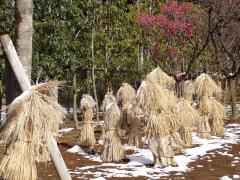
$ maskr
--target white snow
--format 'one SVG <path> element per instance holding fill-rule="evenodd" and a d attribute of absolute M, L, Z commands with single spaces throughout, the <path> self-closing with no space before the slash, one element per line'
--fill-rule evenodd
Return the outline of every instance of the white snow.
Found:
<path fill-rule="evenodd" d="M 240 175 L 233 175 L 233 179 L 234 177 L 235 179 L 240 178 Z"/>
<path fill-rule="evenodd" d="M 224 176 L 219 179 L 221 180 L 231 180 L 233 179 L 227 176 Z"/>
<path fill-rule="evenodd" d="M 61 133 L 66 133 L 74 130 L 74 128 L 63 128 L 58 131 Z"/>
<path fill-rule="evenodd" d="M 217 150 L 217 153 L 228 156 L 232 157 L 233 155 L 228 152 L 231 148 L 231 144 L 236 144 L 240 142 L 240 138 L 238 134 L 240 128 L 240 124 L 231 124 L 226 127 L 226 132 L 224 138 L 214 137 L 214 136 L 209 139 L 202 139 L 196 136 L 196 133 L 192 133 L 193 143 L 197 147 L 186 149 L 185 155 L 178 155 L 174 157 L 178 165 L 177 167 L 173 167 L 159 168 L 152 166 L 154 162 L 153 155 L 149 149 L 141 149 L 127 145 L 123 145 L 124 150 L 133 150 L 134 153 L 125 157 L 130 161 L 127 163 L 118 164 L 114 163 L 102 163 L 101 165 L 89 166 L 81 166 L 76 168 L 76 171 L 82 172 L 85 169 L 84 173 L 87 174 L 85 171 L 89 170 L 89 174 L 92 174 L 91 169 L 99 168 L 99 172 L 94 172 L 94 177 L 106 177 L 104 178 L 113 177 L 135 177 L 142 176 L 146 177 L 150 179 L 158 179 L 162 176 L 168 176 L 172 172 L 177 173 L 181 173 L 193 170 L 188 165 L 189 163 L 201 158 L 203 156 L 209 161 L 212 161 L 209 156 L 204 156 L 207 154 L 212 155 L 213 153 L 208 151 Z M 67 151 L 74 152 L 80 154 L 89 159 L 93 161 L 101 161 L 100 156 L 98 155 L 90 155 L 86 153 L 78 146 L 75 146 Z M 228 176 L 225 176 L 220 179 L 227 180 Z M 200 164 L 196 167 L 202 167 Z M 235 167 L 235 164 L 230 165 Z M 143 140 L 147 140 L 144 137 Z"/>
<path fill-rule="evenodd" d="M 81 148 L 80 146 L 76 145 L 71 148 L 66 151 L 68 152 L 75 153 L 84 154 L 85 153 Z"/>
<path fill-rule="evenodd" d="M 80 146 L 76 145 L 71 148 L 66 151 L 72 153 L 77 153 L 84 156 L 84 157 L 89 159 L 93 161 L 103 162 L 101 161 L 103 160 L 101 160 L 99 155 L 92 155 L 85 152 L 84 151 Z"/>
<path fill-rule="evenodd" d="M 3 112 L 2 110 L 1 115 L 0 123 L 3 123 L 4 122 L 6 118 L 6 114 L 4 110 Z"/>

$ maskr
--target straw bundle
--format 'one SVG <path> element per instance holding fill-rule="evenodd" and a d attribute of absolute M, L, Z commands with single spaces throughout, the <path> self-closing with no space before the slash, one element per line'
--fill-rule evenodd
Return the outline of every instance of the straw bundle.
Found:
<path fill-rule="evenodd" d="M 159 86 L 160 86 L 165 89 L 172 90 L 174 89 L 175 85 L 175 81 L 173 77 L 171 77 L 168 75 L 163 71 L 162 71 L 160 67 L 158 67 L 152 71 L 146 78 L 147 79 L 149 79 L 159 84 Z"/>
<path fill-rule="evenodd" d="M 142 113 L 141 109 L 135 103 L 129 108 L 128 113 L 128 119 L 127 119 L 130 131 L 129 132 L 128 144 L 131 146 L 136 146 L 134 147 L 141 148 L 142 146 L 141 135 L 140 130 L 141 126 L 141 122 L 140 120 Z"/>
<path fill-rule="evenodd" d="M 212 106 L 211 101 L 209 101 L 209 97 L 205 96 L 204 96 L 200 98 L 199 106 L 199 110 L 201 114 L 203 117 L 201 121 L 197 122 L 197 134 L 199 137 L 207 139 L 210 138 L 211 129 L 210 128 L 209 119 Z"/>
<path fill-rule="evenodd" d="M 173 93 L 172 93 L 166 89 L 164 89 L 157 84 L 157 83 L 152 81 L 152 80 L 147 79 L 147 80 L 142 82 L 141 86 L 139 88 L 137 93 L 136 100 L 139 106 L 140 106 L 144 113 L 149 112 L 154 112 L 159 113 L 164 109 L 169 109 L 175 105 L 176 103 L 176 98 Z"/>
<path fill-rule="evenodd" d="M 80 145 L 90 147 L 91 150 L 92 146 L 96 143 L 94 132 L 94 128 L 92 126 L 93 120 L 92 122 L 93 114 L 93 108 L 96 104 L 92 97 L 90 95 L 84 94 L 82 97 L 80 104 L 80 107 L 83 113 L 82 128 L 80 133 L 79 142 Z"/>
<path fill-rule="evenodd" d="M 182 140 L 183 140 L 184 146 L 190 148 L 188 147 L 192 147 L 192 137 L 189 127 L 187 127 L 183 125 L 180 127 L 179 133 Z"/>
<path fill-rule="evenodd" d="M 213 98 L 210 99 L 211 103 L 211 110 L 212 122 L 211 127 L 212 125 L 212 135 L 220 136 L 224 136 L 224 124 L 223 119 L 226 113 L 226 110 L 224 106 L 215 99 Z"/>
<path fill-rule="evenodd" d="M 199 121 L 200 117 L 198 110 L 193 107 L 190 102 L 183 99 L 181 99 L 176 106 L 176 110 L 178 122 L 186 127 L 191 128 L 195 126 L 197 121 Z"/>
<path fill-rule="evenodd" d="M 158 165 L 163 167 L 171 165 L 176 167 L 176 163 L 174 159 L 174 154 L 173 147 L 177 150 L 182 148 L 183 147 L 178 144 L 181 144 L 178 139 L 174 138 L 171 137 L 175 135 L 171 135 L 172 129 L 172 128 L 175 129 L 177 124 L 174 118 L 170 116 L 169 112 L 162 111 L 161 113 L 157 114 L 153 113 L 148 115 L 149 116 L 147 121 L 146 134 L 149 140 L 149 146 L 154 156 L 155 160 L 155 165 Z M 173 134 L 176 133 L 175 130 Z"/>
<path fill-rule="evenodd" d="M 100 111 L 105 111 L 107 106 L 111 103 L 113 103 L 117 100 L 116 99 L 114 96 L 112 91 L 108 91 L 105 95 L 100 109 L 102 110 Z"/>
<path fill-rule="evenodd" d="M 150 114 L 148 120 L 146 130 L 147 137 L 156 137 L 165 136 L 170 134 L 170 129 L 168 121 L 169 118 L 167 114 L 163 112 L 164 113 L 154 114 L 155 113 Z"/>
<path fill-rule="evenodd" d="M 149 147 L 151 151 L 153 154 L 155 165 L 156 166 L 162 167 L 173 166 L 177 166 L 177 164 L 174 158 L 174 153 L 172 149 L 170 138 L 170 137 L 171 136 L 167 135 L 162 137 L 159 139 L 157 139 L 153 137 L 152 136 L 149 140 Z"/>
<path fill-rule="evenodd" d="M 114 161 L 119 161 L 124 158 L 124 152 L 121 144 L 119 128 L 120 124 L 120 110 L 117 104 L 115 103 L 111 103 L 113 104 L 108 105 L 106 109 L 106 113 L 104 121 L 104 126 L 103 126 L 105 134 L 104 133 L 101 138 L 104 142 L 103 149 L 101 156 L 101 160 L 109 162 Z"/>
<path fill-rule="evenodd" d="M 192 80 L 188 80 L 184 82 L 183 89 L 183 95 L 184 99 L 185 99 L 191 102 L 193 101 L 193 96 L 195 93 L 195 86 Z"/>
<path fill-rule="evenodd" d="M 122 85 L 117 92 L 117 101 L 120 107 L 124 108 L 125 107 L 129 107 L 132 103 L 135 97 L 135 90 L 132 86 L 127 83 L 123 83 Z"/>
<path fill-rule="evenodd" d="M 146 134 L 150 142 L 149 146 L 155 158 L 155 165 L 160 164 L 160 166 L 176 165 L 176 163 L 173 158 L 174 158 L 173 145 L 177 150 L 177 147 L 182 148 L 181 143 L 181 139 L 171 138 L 176 136 L 178 128 L 178 123 L 176 117 L 176 113 L 174 109 L 176 102 L 176 98 L 173 92 L 169 91 L 176 82 L 159 68 L 158 68 L 153 71 L 146 77 L 146 81 L 143 81 L 140 87 L 137 92 L 136 101 L 143 111 L 146 118 L 147 125 L 146 130 Z"/>
<path fill-rule="evenodd" d="M 181 124 L 179 132 L 182 139 L 185 145 L 185 147 L 191 147 L 192 145 L 192 137 L 190 131 L 191 128 L 195 126 L 196 126 L 197 123 L 195 123 L 201 119 L 199 112 L 196 109 L 192 107 L 190 102 L 183 99 L 181 99 L 178 103 L 176 107 L 177 117 L 179 123 Z"/>
<path fill-rule="evenodd" d="M 203 98 L 200 98 L 199 107 L 199 111 L 200 111 L 202 115 L 208 115 L 210 114 L 212 110 L 211 111 L 212 105 L 211 101 L 209 101 L 209 97 L 205 96 L 201 97 Z"/>
<path fill-rule="evenodd" d="M 148 138 L 153 138 L 153 137 L 161 139 L 169 135 L 170 135 L 171 146 L 174 152 L 178 153 L 182 153 L 183 152 L 182 149 L 184 148 L 184 144 L 180 137 L 179 133 L 177 132 L 179 125 L 176 120 L 176 118 L 173 112 L 169 111 L 162 111 L 161 113 L 157 114 L 150 114 L 148 120 L 147 124 L 146 133 Z"/>
<path fill-rule="evenodd" d="M 171 139 L 171 145 L 174 152 L 174 154 L 181 154 L 185 153 L 185 152 L 184 148 L 186 147 L 184 142 L 183 141 L 179 132 L 176 131 L 172 133 L 170 137 Z"/>
<path fill-rule="evenodd" d="M 22 179 L 36 179 L 37 175 L 36 166 L 35 161 L 45 161 L 49 160 L 49 156 L 46 145 L 50 140 L 49 133 L 52 133 L 56 138 L 58 135 L 58 130 L 64 116 L 64 109 L 55 101 L 54 97 L 51 97 L 57 85 L 57 82 L 48 82 L 50 83 L 45 83 L 34 86 L 28 91 L 24 92 L 22 95 L 15 99 L 9 107 L 7 117 L 6 123 L 3 127 L 1 135 L 1 139 L 6 140 L 8 147 L 6 155 L 1 162 L 0 167 L 0 175 L 7 179 L 17 180 Z"/>
<path fill-rule="evenodd" d="M 202 74 L 198 77 L 197 78 L 194 83 L 194 84 L 196 87 L 196 92 L 199 97 L 208 96 L 220 96 L 222 92 L 221 87 L 219 87 L 213 79 L 208 75 L 204 73 Z"/>
<path fill-rule="evenodd" d="M 127 128 L 128 110 L 129 106 L 133 103 L 133 101 L 135 98 L 135 91 L 133 87 L 127 83 L 123 83 L 122 85 L 117 92 L 117 100 L 118 104 L 121 108 L 122 113 L 121 114 L 121 118 L 122 128 L 126 130 L 128 127 Z"/>
<path fill-rule="evenodd" d="M 179 121 L 177 121 L 177 114 L 175 108 L 173 108 L 171 109 L 166 111 L 167 117 L 166 119 L 168 124 L 168 127 L 170 131 L 171 145 L 173 150 L 175 154 L 180 154 L 184 153 L 184 151 L 183 149 L 185 148 L 184 143 L 181 138 L 179 132 L 179 128 L 181 125 Z"/>
<path fill-rule="evenodd" d="M 206 115 L 202 117 L 202 120 L 198 121 L 197 124 L 197 136 L 204 139 L 209 139 L 211 136 L 211 130 L 208 119 L 208 115 L 207 117 Z"/>
<path fill-rule="evenodd" d="M 225 114 L 225 110 L 224 106 L 215 99 L 212 97 L 215 96 L 219 98 L 221 96 L 222 90 L 211 77 L 205 74 L 201 74 L 195 81 L 195 82 L 197 89 L 197 93 L 199 94 L 200 98 L 199 109 L 202 114 L 206 116 L 210 119 L 212 120 L 211 127 L 212 125 L 212 134 L 215 135 L 223 136 L 224 134 L 224 129 L 223 124 L 224 126 L 223 118 Z M 206 128 L 206 126 L 200 124 L 199 130 L 202 131 L 204 127 Z"/>

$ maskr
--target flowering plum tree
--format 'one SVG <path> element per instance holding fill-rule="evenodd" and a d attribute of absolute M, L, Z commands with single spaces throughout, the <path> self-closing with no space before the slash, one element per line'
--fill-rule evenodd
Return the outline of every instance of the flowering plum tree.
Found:
<path fill-rule="evenodd" d="M 193 24 L 187 21 L 186 16 L 186 14 L 190 7 L 190 4 L 186 3 L 182 3 L 180 4 L 173 2 L 171 3 L 167 3 L 161 6 L 160 9 L 160 14 L 158 15 L 150 15 L 146 13 L 144 13 L 140 16 L 137 19 L 137 23 L 142 26 L 151 26 L 153 25 L 158 26 L 162 29 L 164 33 L 170 37 L 174 37 L 171 35 L 177 35 L 177 33 L 181 31 L 185 33 L 189 39 L 192 35 L 193 31 Z"/>
<path fill-rule="evenodd" d="M 136 23 L 143 28 L 143 33 L 144 31 L 145 36 L 152 37 L 153 42 L 151 43 L 152 47 L 151 51 L 152 59 L 158 64 L 162 64 L 166 70 L 172 69 L 172 65 L 182 64 L 178 62 L 184 60 L 184 48 L 186 48 L 189 42 L 193 35 L 194 29 L 194 25 L 188 17 L 188 13 L 190 12 L 192 4 L 188 3 L 184 3 L 168 2 L 160 6 L 160 13 L 153 15 L 145 12 L 136 18 Z"/>

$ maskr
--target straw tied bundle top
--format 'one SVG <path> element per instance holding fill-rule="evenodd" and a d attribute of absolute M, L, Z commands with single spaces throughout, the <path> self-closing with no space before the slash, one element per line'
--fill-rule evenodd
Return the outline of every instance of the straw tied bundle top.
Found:
<path fill-rule="evenodd" d="M 197 122 L 201 121 L 201 117 L 198 111 L 192 106 L 190 102 L 184 99 L 180 99 L 176 107 L 177 117 L 178 121 L 181 125 L 179 130 L 181 139 L 183 140 L 185 148 L 186 147 L 191 147 L 192 145 L 192 136 L 190 130 L 191 129 L 196 126 Z M 188 97 L 190 97 L 189 95 Z"/>
<path fill-rule="evenodd" d="M 128 143 L 130 146 L 134 146 L 138 148 L 141 148 L 143 146 L 141 136 L 141 129 L 140 131 L 141 125 L 141 121 L 142 111 L 139 106 L 138 106 L 136 102 L 135 102 L 129 107 L 127 117 L 127 123 L 129 127 L 128 142 Z"/>
<path fill-rule="evenodd" d="M 92 97 L 90 95 L 84 94 L 82 97 L 80 104 L 81 111 L 83 112 L 82 124 L 82 128 L 80 132 L 79 143 L 80 145 L 89 147 L 90 149 L 88 150 L 91 150 L 96 142 L 95 136 L 94 133 L 94 129 L 92 126 L 93 120 L 92 122 L 93 116 L 93 108 L 94 108 L 96 104 Z"/>
<path fill-rule="evenodd" d="M 199 136 L 203 138 L 209 138 L 210 136 L 210 132 L 212 135 L 223 136 L 224 134 L 224 124 L 223 120 L 225 113 L 226 115 L 226 110 L 224 106 L 219 102 L 216 99 L 216 97 L 220 97 L 222 93 L 221 89 L 212 78 L 208 75 L 203 73 L 195 80 L 196 92 L 197 95 L 199 99 L 199 110 L 202 115 L 204 117 L 203 121 L 198 123 L 197 131 Z"/>
<path fill-rule="evenodd" d="M 106 107 L 110 104 L 116 102 L 116 98 L 114 96 L 112 91 L 108 90 L 108 91 L 105 95 L 100 109 L 105 112 L 106 111 Z"/>
<path fill-rule="evenodd" d="M 103 128 L 105 133 L 100 138 L 104 143 L 102 148 L 103 148 L 101 156 L 101 160 L 109 162 L 114 161 L 119 161 L 125 157 L 123 148 L 122 147 L 120 137 L 120 122 L 121 124 L 120 117 L 121 116 L 120 113 L 121 113 L 117 103 L 112 103 L 107 106 L 105 115 Z"/>
<path fill-rule="evenodd" d="M 127 83 L 123 83 L 122 85 L 117 92 L 117 101 L 121 108 L 121 125 L 125 130 L 129 130 L 128 133 L 128 144 L 133 146 L 140 147 L 142 146 L 140 130 L 140 116 L 142 112 L 136 102 L 136 94 L 135 90 L 131 85 Z"/>
<path fill-rule="evenodd" d="M 50 160 L 46 145 L 49 143 L 51 136 L 49 136 L 50 132 L 56 139 L 58 136 L 58 130 L 64 116 L 65 111 L 54 99 L 53 95 L 57 85 L 57 82 L 48 82 L 50 83 L 45 83 L 34 86 L 28 91 L 26 91 L 20 96 L 13 101 L 9 107 L 6 122 L 2 128 L 1 139 L 6 140 L 8 148 L 7 149 L 7 154 L 0 163 L 0 173 L 5 179 L 18 180 L 20 179 L 33 180 L 37 178 L 36 162 L 46 162 Z"/>
<path fill-rule="evenodd" d="M 133 102 L 135 98 L 135 91 L 133 87 L 127 83 L 123 83 L 122 85 L 117 92 L 117 102 L 119 106 L 121 109 L 121 127 L 126 130 L 128 129 L 127 124 L 128 114 L 129 108 Z"/>
<path fill-rule="evenodd" d="M 174 80 L 165 74 L 160 68 L 157 68 L 151 72 L 142 83 L 137 93 L 137 97 L 136 101 L 141 108 L 144 114 L 146 123 L 147 123 L 146 134 L 149 141 L 149 146 L 154 156 L 155 165 L 162 167 L 171 165 L 176 166 L 177 165 L 174 159 L 174 152 L 173 152 L 170 134 L 177 129 L 177 123 L 174 111 L 174 108 L 176 104 L 176 99 L 174 95 L 170 90 L 174 82 Z"/>

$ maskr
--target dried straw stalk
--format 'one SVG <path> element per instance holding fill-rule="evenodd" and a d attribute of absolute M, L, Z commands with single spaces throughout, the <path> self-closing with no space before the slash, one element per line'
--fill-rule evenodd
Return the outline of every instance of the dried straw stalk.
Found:
<path fill-rule="evenodd" d="M 223 120 L 226 113 L 226 109 L 225 106 L 224 106 L 219 102 L 215 99 L 213 98 L 210 99 L 211 103 L 211 112 L 212 122 L 211 127 L 212 131 L 211 134 L 217 136 L 224 136 L 224 122 Z"/>
<path fill-rule="evenodd" d="M 196 122 L 201 118 L 199 113 L 198 110 L 193 107 L 189 101 L 182 99 L 181 98 L 176 107 L 176 110 L 178 121 L 180 124 L 185 126 L 189 128 L 196 126 Z"/>
<path fill-rule="evenodd" d="M 120 135 L 120 129 L 119 131 L 120 123 L 120 110 L 117 104 L 115 103 L 111 103 L 113 104 L 108 105 L 106 109 L 106 113 L 104 121 L 104 126 L 103 126 L 105 134 L 103 134 L 101 138 L 103 141 L 104 142 L 103 149 L 101 156 L 101 159 L 106 162 L 119 161 L 125 157 L 124 155 L 124 151 L 121 144 Z"/>
<path fill-rule="evenodd" d="M 149 147 L 153 154 L 155 165 L 155 166 L 159 167 L 176 166 L 177 166 L 177 164 L 174 158 L 174 153 L 172 148 L 170 139 L 171 139 L 169 135 L 167 135 L 160 138 L 160 139 L 153 137 L 152 136 L 149 140 Z"/>
<path fill-rule="evenodd" d="M 171 139 L 168 120 L 169 118 L 166 113 L 162 113 L 157 115 L 155 114 L 150 114 L 149 119 L 147 124 L 146 133 L 149 140 L 149 147 L 153 154 L 154 158 L 155 166 L 165 167 L 168 166 L 176 166 L 177 164 L 175 160 L 174 159 L 174 152 L 172 148 Z"/>
<path fill-rule="evenodd" d="M 142 112 L 140 108 L 138 107 L 136 103 L 135 103 L 129 108 L 128 113 L 128 119 L 127 119 L 130 131 L 129 132 L 128 143 L 130 146 L 134 146 L 138 148 L 141 148 L 143 146 L 141 138 L 142 138 L 141 135 L 140 129 L 141 127 L 141 119 Z"/>
<path fill-rule="evenodd" d="M 146 132 L 148 138 L 150 143 L 149 145 L 151 150 L 154 155 L 155 159 L 155 165 L 159 164 L 161 166 L 176 165 L 176 162 L 174 160 L 174 155 L 173 146 L 175 150 L 183 148 L 182 143 L 180 138 L 174 138 L 178 136 L 177 130 L 179 125 L 176 118 L 176 113 L 174 109 L 176 102 L 176 98 L 172 90 L 176 82 L 159 68 L 155 68 L 146 78 L 146 81 L 143 81 L 139 89 L 138 89 L 136 101 L 143 111 L 146 118 L 147 125 Z"/>
<path fill-rule="evenodd" d="M 178 131 L 179 131 L 180 124 L 177 120 L 177 115 L 174 108 L 169 108 L 171 107 L 169 104 L 168 109 L 166 109 L 158 110 L 157 112 L 153 112 L 153 111 L 149 114 L 148 115 L 147 122 L 147 126 L 146 133 L 147 133 L 149 137 L 165 137 L 166 135 L 170 135 L 171 141 L 171 146 L 173 150 L 176 154 L 183 153 L 184 153 L 183 148 L 184 150 L 184 143 L 181 139 Z"/>
<path fill-rule="evenodd" d="M 36 166 L 35 161 L 41 161 L 45 162 L 49 160 L 49 154 L 46 146 L 50 140 L 49 133 L 52 133 L 54 137 L 58 137 L 58 130 L 64 116 L 65 110 L 57 103 L 52 95 L 57 85 L 57 82 L 49 82 L 33 86 L 30 90 L 25 92 L 11 103 L 8 110 L 6 124 L 2 127 L 1 139 L 6 140 L 8 147 L 6 155 L 1 162 L 0 167 L 0 174 L 5 179 L 19 180 L 20 179 L 36 179 L 37 175 Z"/>
<path fill-rule="evenodd" d="M 121 123 L 122 123 L 121 127 L 126 130 L 128 129 L 127 125 L 128 115 L 128 109 L 129 107 L 133 102 L 135 98 L 135 90 L 132 86 L 127 83 L 123 83 L 122 85 L 117 92 L 117 102 L 119 106 L 121 109 Z"/>
<path fill-rule="evenodd" d="M 143 81 L 137 92 L 136 100 L 139 106 L 140 106 L 144 113 L 149 112 L 154 112 L 158 113 L 162 110 L 170 109 L 175 106 L 176 102 L 176 98 L 173 93 L 172 93 L 166 89 L 164 89 L 155 82 L 150 79 L 146 79 L 146 81 Z"/>
<path fill-rule="evenodd" d="M 204 73 L 197 77 L 196 79 L 194 83 L 194 84 L 196 88 L 196 93 L 199 97 L 208 96 L 212 97 L 213 96 L 220 96 L 222 94 L 222 90 L 210 76 Z"/>
<path fill-rule="evenodd" d="M 127 83 L 123 83 L 122 85 L 117 92 L 117 101 L 120 107 L 122 108 L 126 107 L 126 108 L 130 106 L 132 103 L 135 97 L 135 90 L 131 85 Z"/>
<path fill-rule="evenodd" d="M 193 81 L 192 80 L 188 80 L 184 82 L 183 89 L 183 97 L 184 99 L 189 101 L 192 102 L 193 100 L 193 96 L 195 93 L 195 86 Z"/>
<path fill-rule="evenodd" d="M 156 82 L 160 86 L 165 89 L 167 89 L 171 91 L 173 91 L 175 87 L 175 82 L 174 78 L 168 75 L 163 71 L 162 70 L 160 67 L 158 67 L 152 71 L 147 77 L 147 79 L 151 79 L 151 80 Z"/>
<path fill-rule="evenodd" d="M 181 123 L 177 120 L 177 116 L 176 109 L 174 108 L 171 109 L 166 111 L 165 113 L 169 115 L 166 116 L 168 117 L 167 121 L 169 125 L 168 126 L 170 130 L 171 144 L 173 150 L 175 154 L 182 154 L 186 151 L 184 151 L 185 146 L 183 141 L 179 133 L 179 128 L 181 125 Z"/>
<path fill-rule="evenodd" d="M 224 134 L 224 122 L 223 120 L 226 113 L 226 109 L 225 108 L 222 104 L 212 97 L 203 97 L 200 102 L 199 107 L 199 108 L 203 115 L 208 116 L 211 121 L 212 121 L 211 123 L 212 135 L 221 136 L 225 135 Z"/>
<path fill-rule="evenodd" d="M 92 148 L 96 142 L 95 136 L 94 133 L 94 129 L 92 126 L 93 120 L 92 122 L 93 116 L 93 108 L 96 104 L 92 97 L 90 95 L 84 94 L 82 97 L 80 104 L 80 107 L 83 113 L 82 128 L 80 132 L 79 140 L 79 144 L 83 146 L 89 147 L 91 151 Z"/>
<path fill-rule="evenodd" d="M 165 167 L 171 165 L 171 166 L 175 166 L 177 165 L 174 159 L 174 152 L 172 147 L 173 145 L 173 141 L 171 133 L 171 127 L 176 128 L 176 122 L 173 121 L 177 119 L 175 119 L 171 117 L 169 112 L 162 112 L 158 114 L 156 113 L 148 114 L 147 126 L 146 131 L 147 138 L 149 139 L 149 147 L 152 152 L 154 157 L 154 161 L 156 166 Z M 178 140 L 177 142 L 174 138 L 174 143 L 178 145 Z M 176 145 L 175 148 L 177 147 Z"/>
<path fill-rule="evenodd" d="M 171 145 L 174 152 L 174 154 L 184 154 L 185 152 L 185 148 L 186 146 L 181 137 L 180 133 L 177 131 L 176 131 L 172 133 L 170 137 L 171 139 Z"/>
<path fill-rule="evenodd" d="M 208 119 L 210 118 L 206 115 L 205 114 L 202 118 L 202 120 L 198 121 L 197 124 L 197 136 L 204 139 L 209 139 L 211 136 L 211 130 Z"/>
<path fill-rule="evenodd" d="M 105 111 L 107 106 L 112 103 L 116 102 L 116 98 L 114 96 L 112 91 L 108 91 L 105 95 L 100 109 L 103 111 Z"/>
<path fill-rule="evenodd" d="M 210 128 L 210 126 L 206 120 L 206 118 L 211 119 L 212 119 L 212 124 L 211 122 L 212 128 L 212 134 L 215 135 L 223 136 L 224 134 L 224 129 L 223 124 L 224 126 L 223 118 L 225 114 L 225 110 L 224 106 L 220 104 L 217 100 L 212 97 L 214 96 L 218 97 L 222 95 L 222 90 L 211 77 L 206 74 L 202 74 L 195 80 L 195 84 L 197 88 L 197 94 L 198 94 L 200 98 L 199 109 L 201 113 L 205 116 L 205 120 L 204 123 L 199 123 L 198 131 L 207 132 Z M 210 137 L 210 131 L 209 134 L 204 133 L 206 137 Z"/>
<path fill-rule="evenodd" d="M 186 100 L 182 99 L 177 103 L 176 110 L 178 121 L 181 125 L 179 131 L 182 140 L 183 140 L 185 148 L 186 147 L 191 147 L 192 145 L 192 137 L 190 131 L 191 128 L 197 125 L 196 121 L 197 123 L 201 118 L 199 112 L 198 113 L 197 109 L 193 108 L 190 102 Z"/>
<path fill-rule="evenodd" d="M 179 132 L 180 136 L 184 143 L 184 147 L 187 148 L 194 146 L 192 144 L 192 137 L 191 133 L 190 128 L 186 127 L 187 126 L 182 125 L 179 130 Z"/>

